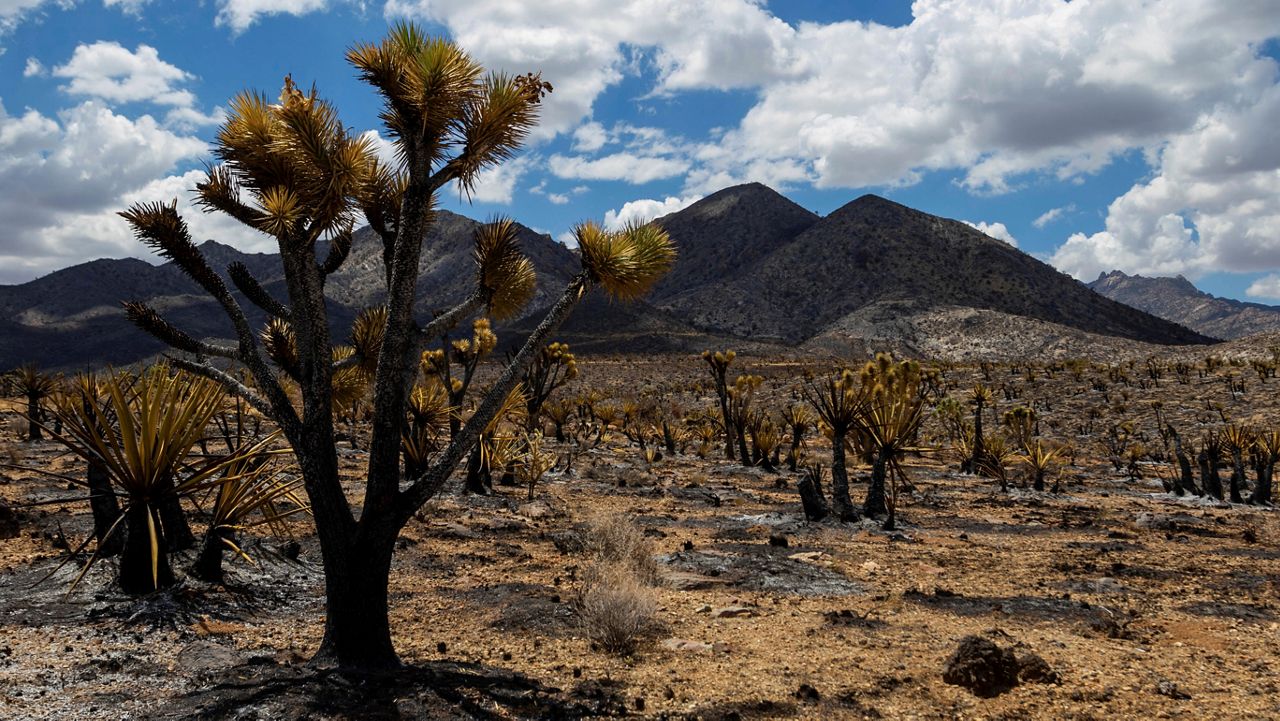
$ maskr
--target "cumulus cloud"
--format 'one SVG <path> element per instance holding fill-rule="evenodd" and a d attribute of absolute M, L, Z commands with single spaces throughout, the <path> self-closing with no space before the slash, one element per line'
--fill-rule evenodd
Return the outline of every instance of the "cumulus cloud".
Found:
<path fill-rule="evenodd" d="M 573 2 L 539 3 L 498 0 L 390 0 L 386 5 L 387 15 L 414 17 L 446 25 L 452 37 L 487 66 L 520 73 L 538 69 L 556 88 L 544 104 L 543 121 L 535 133 L 542 138 L 569 131 L 587 117 L 596 98 L 634 69 L 636 48 L 654 48 L 650 62 L 658 70 L 657 92 L 693 89 L 753 87 L 765 80 L 789 76 L 798 71 L 800 62 L 792 48 L 795 31 L 750 0 L 580 0 Z"/>
<path fill-rule="evenodd" d="M 1273 273 L 1256 280 L 1249 285 L 1245 292 L 1247 296 L 1270 300 L 1276 300 L 1280 299 L 1280 275 Z"/>
<path fill-rule="evenodd" d="M 1032 225 L 1038 229 L 1042 229 L 1049 224 L 1059 219 L 1066 213 L 1073 212 L 1076 206 L 1072 204 L 1067 206 L 1053 208 L 1043 213 L 1032 221 Z"/>
<path fill-rule="evenodd" d="M 23 74 L 23 78 L 38 77 L 44 75 L 47 71 L 41 62 L 36 58 L 32 57 L 28 57 L 25 64 Z"/>
<path fill-rule="evenodd" d="M 0 282 L 16 282 L 87 258 L 141 254 L 123 221 L 113 214 L 136 199 L 161 200 L 176 195 L 172 186 L 156 187 L 170 178 L 177 165 L 202 158 L 208 150 L 205 141 L 173 132 L 148 115 L 133 119 L 117 114 L 99 101 L 87 101 L 50 118 L 32 109 L 13 117 L 0 105 L 0 185 L 7 190 L 0 197 L 0 222 L 7 231 L 0 252 Z M 164 190 L 167 196 L 156 196 L 147 190 Z"/>
<path fill-rule="evenodd" d="M 1003 222 L 999 222 L 988 223 L 981 221 L 977 222 L 965 221 L 961 221 L 988 236 L 1005 242 L 1014 247 L 1018 247 L 1018 242 Z"/>
<path fill-rule="evenodd" d="M 514 191 L 521 178 L 536 164 L 536 158 L 529 156 L 522 156 L 485 170 L 480 173 L 470 194 L 461 193 L 461 197 L 468 198 L 474 202 L 500 204 L 510 204 L 514 197 Z M 460 190 L 455 182 L 450 185 L 456 194 Z"/>
<path fill-rule="evenodd" d="M 811 182 L 824 188 L 911 184 L 932 169 L 961 169 L 965 186 L 980 192 L 1008 192 L 1021 174 L 1042 172 L 1066 179 L 1099 171 L 1119 152 L 1152 145 L 1193 125 L 1206 108 L 1241 97 L 1266 79 L 1255 47 L 1280 27 L 1280 5 L 1257 1 L 1225 8 L 1214 0 L 1182 0 L 1145 4 L 1116 0 L 1082 3 L 1041 0 L 1020 3 L 920 0 L 913 5 L 913 23 L 894 28 L 859 22 L 785 24 L 752 0 L 632 0 L 628 2 L 512 3 L 501 0 L 390 0 L 386 12 L 438 21 L 483 62 L 515 71 L 538 68 L 557 86 L 547 105 L 543 133 L 566 132 L 586 118 L 599 95 L 634 70 L 636 49 L 656 67 L 655 93 L 712 88 L 752 88 L 760 98 L 742 121 L 711 145 L 685 187 L 707 188 L 723 179 Z M 583 125 L 588 147 L 600 140 L 600 128 Z"/>
<path fill-rule="evenodd" d="M 661 179 L 680 176 L 688 170 L 688 164 L 681 160 L 670 158 L 638 155 L 628 152 L 621 152 L 593 159 L 555 154 L 549 158 L 548 165 L 551 172 L 559 178 L 590 180 L 615 180 L 638 185 Z"/>
<path fill-rule="evenodd" d="M 1155 176 L 1135 185 L 1109 205 L 1104 230 L 1093 234 L 1075 233 L 1054 253 L 1053 264 L 1078 278 L 1089 278 L 1104 270 L 1121 269 L 1131 273 L 1196 275 L 1209 270 L 1245 271 L 1280 267 L 1280 136 L 1275 118 L 1280 116 L 1280 86 L 1272 84 L 1255 101 L 1241 107 L 1219 106 L 1186 132 L 1174 135 L 1157 154 Z"/>
<path fill-rule="evenodd" d="M 587 153 L 595 152 L 603 147 L 609 138 L 607 132 L 602 124 L 592 121 L 579 126 L 573 133 L 573 151 Z"/>
<path fill-rule="evenodd" d="M 236 33 L 244 32 L 262 16 L 285 14 L 299 16 L 326 9 L 327 0 L 220 0 L 216 24 L 220 26 L 228 26 Z"/>
<path fill-rule="evenodd" d="M 77 46 L 69 62 L 53 69 L 52 75 L 70 80 L 60 88 L 69 94 L 101 99 L 113 103 L 146 102 L 162 105 L 189 107 L 194 104 L 195 96 L 189 91 L 175 86 L 192 78 L 190 74 L 175 66 L 160 59 L 157 49 L 144 44 L 140 45 L 132 52 L 115 42 L 101 41 Z"/>
<path fill-rule="evenodd" d="M 8 33 L 18 26 L 25 17 L 41 6 L 49 3 L 49 0 L 0 0 L 0 33 Z M 66 6 L 67 2 L 57 2 L 61 5 Z M 1 53 L 4 48 L 0 48 Z"/>
<path fill-rule="evenodd" d="M 604 226 L 609 229 L 616 230 L 625 226 L 629 223 L 645 223 L 651 220 L 683 209 L 701 199 L 700 194 L 682 197 L 667 197 L 663 200 L 651 199 L 640 199 L 627 202 L 621 208 L 607 211 L 604 218 Z"/>
<path fill-rule="evenodd" d="M 152 0 L 104 0 L 103 4 L 107 7 L 118 7 L 124 12 L 133 15 L 140 15 L 143 6 L 147 5 Z"/>

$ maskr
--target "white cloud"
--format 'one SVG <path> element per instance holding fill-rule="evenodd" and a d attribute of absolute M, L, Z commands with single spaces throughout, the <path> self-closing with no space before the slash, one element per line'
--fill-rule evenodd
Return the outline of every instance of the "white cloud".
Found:
<path fill-rule="evenodd" d="M 1042 229 L 1047 225 L 1059 219 L 1066 213 L 1074 212 L 1076 206 L 1073 204 L 1066 206 L 1053 208 L 1043 213 L 1031 222 L 1036 229 Z"/>
<path fill-rule="evenodd" d="M 760 99 L 741 122 L 707 150 L 685 187 L 709 188 L 722 181 L 812 182 L 824 188 L 911 184 L 932 169 L 962 169 L 964 185 L 977 192 L 1005 192 L 1023 173 L 1046 172 L 1066 180 L 1101 170 L 1117 153 L 1154 144 L 1193 125 L 1201 114 L 1220 103 L 1237 101 L 1271 81 L 1272 61 L 1259 58 L 1255 48 L 1280 28 L 1280 4 L 1258 0 L 1225 8 L 1216 0 L 1170 0 L 1163 2 L 1025 0 L 1021 2 L 920 0 L 913 5 L 914 22 L 897 28 L 853 21 L 790 27 L 752 0 L 653 0 L 516 3 L 500 0 L 390 0 L 387 14 L 423 17 L 444 24 L 458 41 L 485 63 L 516 71 L 540 68 L 557 89 L 548 99 L 542 133 L 567 132 L 587 116 L 601 93 L 647 62 L 634 62 L 637 52 L 657 67 L 657 94 L 696 88 L 753 88 Z M 583 125 L 583 152 L 600 142 L 600 127 Z"/>
<path fill-rule="evenodd" d="M 639 199 L 625 203 L 620 209 L 607 211 L 604 218 L 604 226 L 609 229 L 617 230 L 630 223 L 645 223 L 651 220 L 683 209 L 701 199 L 700 194 L 682 197 L 668 197 L 663 200 L 649 199 Z"/>
<path fill-rule="evenodd" d="M 977 222 L 965 221 L 961 221 L 988 236 L 1002 241 L 1014 247 L 1018 247 L 1018 242 L 1003 222 L 999 222 L 988 223 L 981 221 Z"/>
<path fill-rule="evenodd" d="M 521 156 L 482 171 L 478 176 L 469 199 L 474 202 L 498 204 L 510 204 L 514 197 L 514 190 L 519 181 L 536 163 L 536 158 L 529 156 Z M 457 183 L 451 183 L 450 187 L 455 194 L 460 192 Z M 461 197 L 468 198 L 464 192 Z"/>
<path fill-rule="evenodd" d="M 123 12 L 133 15 L 140 15 L 143 7 L 148 4 L 152 0 L 103 0 L 104 7 L 119 7 Z"/>
<path fill-rule="evenodd" d="M 18 26 L 25 17 L 32 11 L 49 2 L 49 0 L 0 0 L 0 33 L 8 33 Z M 68 3 L 63 0 L 59 0 L 57 4 L 66 7 Z M 1 55 L 4 48 L 0 48 Z"/>
<path fill-rule="evenodd" d="M 56 77 L 69 79 L 69 83 L 60 88 L 67 93 L 101 99 L 113 103 L 145 102 L 181 107 L 191 107 L 196 99 L 191 92 L 175 86 L 191 79 L 191 75 L 177 67 L 160 59 L 156 49 L 143 43 L 133 53 L 116 42 L 100 41 L 89 45 L 79 44 L 68 62 L 53 69 L 52 74 Z"/>
<path fill-rule="evenodd" d="M 14 282 L 89 258 L 140 254 L 140 248 L 116 213 L 179 166 L 206 156 L 207 144 L 198 138 L 177 134 L 146 115 L 133 119 L 117 114 L 97 101 L 87 101 L 52 118 L 31 110 L 12 117 L 0 105 L 0 187 L 7 189 L 0 196 L 0 226 L 6 229 L 0 248 L 0 282 Z"/>
<path fill-rule="evenodd" d="M 592 121 L 579 126 L 573 133 L 573 144 L 572 148 L 574 152 L 587 153 L 595 152 L 604 146 L 608 139 L 607 131 L 600 123 Z"/>
<path fill-rule="evenodd" d="M 700 88 L 753 87 L 761 81 L 791 75 L 799 65 L 790 46 L 795 31 L 750 0 L 582 0 L 543 3 L 502 0 L 390 0 L 386 5 L 387 15 L 416 17 L 445 25 L 453 38 L 487 66 L 520 73 L 538 69 L 556 88 L 544 104 L 543 121 L 536 133 L 540 139 L 571 130 L 587 117 L 597 97 L 637 67 L 635 48 L 658 48 L 650 61 L 658 69 L 660 92 Z"/>
<path fill-rule="evenodd" d="M 1245 292 L 1247 296 L 1270 300 L 1275 300 L 1280 299 L 1280 275 L 1272 273 L 1258 279 L 1248 286 Z"/>
<path fill-rule="evenodd" d="M 24 78 L 36 77 L 44 75 L 47 71 L 41 62 L 36 57 L 28 57 L 25 64 L 23 74 Z"/>
<path fill-rule="evenodd" d="M 229 26 L 236 34 L 246 30 L 262 16 L 285 14 L 298 16 L 326 9 L 327 5 L 326 0 L 220 0 L 219 4 L 220 8 L 215 23 L 220 26 Z"/>
<path fill-rule="evenodd" d="M 1119 268 L 1129 273 L 1198 275 L 1209 270 L 1250 271 L 1280 267 L 1280 128 L 1274 120 L 1280 116 L 1280 85 L 1272 85 L 1243 107 L 1220 106 L 1197 121 L 1194 127 L 1173 137 L 1155 155 L 1156 174 L 1150 180 L 1140 182 L 1110 204 L 1104 230 L 1093 234 L 1075 233 L 1054 253 L 1053 264 L 1078 278 L 1090 278 L 1101 272 Z"/>
<path fill-rule="evenodd" d="M 574 156 L 552 155 L 548 162 L 549 168 L 556 177 L 571 179 L 624 181 L 633 184 L 642 184 L 661 179 L 680 176 L 689 169 L 686 161 L 669 158 L 637 155 L 629 152 L 622 152 L 592 159 Z"/>

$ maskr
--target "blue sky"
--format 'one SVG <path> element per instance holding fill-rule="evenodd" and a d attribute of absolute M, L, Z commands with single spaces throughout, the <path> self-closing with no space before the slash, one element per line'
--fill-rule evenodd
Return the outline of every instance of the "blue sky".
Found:
<path fill-rule="evenodd" d="M 1085 280 L 1112 268 L 1151 275 L 1183 273 L 1212 293 L 1253 300 L 1280 299 L 1280 98 L 1277 66 L 1280 2 L 1167 0 L 1142 7 L 1127 0 L 923 0 L 916 2 L 695 0 L 506 2 L 502 0 L 208 0 L 198 3 L 133 0 L 0 0 L 0 186 L 0 283 L 21 282 L 66 265 L 100 256 L 145 255 L 113 213 L 133 200 L 184 197 L 206 159 L 222 106 L 241 88 L 277 93 L 285 72 L 334 101 L 354 132 L 377 130 L 377 97 L 357 80 L 342 55 L 353 42 L 378 40 L 391 20 L 408 17 L 457 40 L 485 64 L 517 72 L 540 70 L 555 86 L 542 125 L 522 156 L 488 178 L 470 204 L 450 193 L 445 206 L 478 218 L 503 213 L 559 238 L 578 220 L 652 218 L 735 182 L 762 181 L 823 215 L 869 191 L 929 212 L 968 221 Z M 216 217 L 191 218 L 194 232 L 251 250 L 270 250 L 266 240 Z"/>

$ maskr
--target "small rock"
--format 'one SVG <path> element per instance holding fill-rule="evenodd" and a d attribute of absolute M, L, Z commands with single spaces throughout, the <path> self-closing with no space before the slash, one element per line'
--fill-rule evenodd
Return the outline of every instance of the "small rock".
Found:
<path fill-rule="evenodd" d="M 696 609 L 696 613 L 702 614 L 705 613 L 710 613 L 712 610 L 712 606 L 708 604 L 703 604 Z"/>
<path fill-rule="evenodd" d="M 1030 683 L 1057 684 L 1060 680 L 1060 676 L 1042 657 L 1033 653 L 1027 652 L 1018 656 L 1018 677 L 1020 681 Z"/>
<path fill-rule="evenodd" d="M 537 500 L 520 506 L 519 513 L 529 519 L 535 520 L 547 517 L 552 515 L 552 509 L 545 501 Z"/>
<path fill-rule="evenodd" d="M 803 703 L 816 703 L 820 700 L 821 696 L 820 692 L 813 686 L 803 682 L 794 693 L 795 698 Z"/>
<path fill-rule="evenodd" d="M 971 635 L 963 638 L 955 652 L 948 659 L 943 670 L 943 680 L 947 683 L 964 687 L 979 697 L 994 697 L 1015 687 L 1018 683 L 1019 666 L 1017 658 L 1011 650 L 1001 648 L 987 638 Z"/>
<path fill-rule="evenodd" d="M 1188 700 L 1192 698 L 1191 695 L 1183 691 L 1174 683 L 1166 680 L 1161 680 L 1156 687 L 1156 693 L 1176 700 Z"/>
<path fill-rule="evenodd" d="M 711 653 L 715 650 L 712 644 L 687 639 L 673 638 L 663 640 L 662 645 L 667 649 L 678 652 L 691 653 Z"/>
<path fill-rule="evenodd" d="M 712 610 L 712 617 L 717 618 L 729 618 L 750 617 L 754 616 L 754 610 L 750 608 L 742 606 L 729 606 Z"/>
<path fill-rule="evenodd" d="M 768 541 L 770 546 L 785 548 L 789 546 L 788 538 L 782 534 L 770 534 Z"/>

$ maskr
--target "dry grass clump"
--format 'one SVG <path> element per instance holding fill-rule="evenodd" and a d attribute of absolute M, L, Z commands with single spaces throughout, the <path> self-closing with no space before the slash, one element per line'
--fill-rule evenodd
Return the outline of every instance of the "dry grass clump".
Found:
<path fill-rule="evenodd" d="M 662 628 L 657 618 L 658 602 L 656 588 L 661 582 L 661 574 L 648 539 L 627 519 L 615 516 L 598 519 L 589 528 L 586 539 L 586 552 L 591 558 L 580 575 L 581 585 L 578 601 L 579 616 L 586 634 L 606 651 L 623 654 L 633 653 L 642 640 L 657 633 Z"/>
<path fill-rule="evenodd" d="M 632 522 L 623 516 L 612 515 L 599 518 L 592 522 L 587 532 L 585 547 L 595 564 L 617 566 L 627 569 L 639 580 L 648 586 L 659 586 L 662 582 L 661 572 L 655 558 L 652 544 Z"/>

